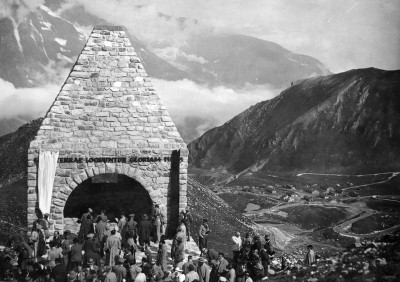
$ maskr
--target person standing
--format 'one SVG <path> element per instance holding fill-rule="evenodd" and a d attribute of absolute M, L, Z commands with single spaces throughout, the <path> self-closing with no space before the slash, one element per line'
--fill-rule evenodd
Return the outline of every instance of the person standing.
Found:
<path fill-rule="evenodd" d="M 63 282 L 67 281 L 67 268 L 60 258 L 56 258 L 55 262 L 56 264 L 52 271 L 55 282 Z"/>
<path fill-rule="evenodd" d="M 151 280 L 157 282 L 161 282 L 164 277 L 164 273 L 162 269 L 160 264 L 153 260 L 152 264 L 151 275 Z"/>
<path fill-rule="evenodd" d="M 224 253 L 220 252 L 218 256 L 218 264 L 217 271 L 220 277 L 221 276 L 225 276 L 227 272 L 227 268 L 228 264 L 227 260 L 224 257 Z"/>
<path fill-rule="evenodd" d="M 119 255 L 119 251 L 121 248 L 121 243 L 119 238 L 115 235 L 116 233 L 115 229 L 113 230 L 111 230 L 111 234 L 107 239 L 104 247 L 108 254 L 109 258 L 109 266 L 111 266 L 111 267 L 115 265 L 115 257 Z"/>
<path fill-rule="evenodd" d="M 171 254 L 174 260 L 174 264 L 176 265 L 179 263 L 183 262 L 184 258 L 184 247 L 182 241 L 183 240 L 179 237 L 177 237 L 176 240 L 176 245 L 172 254 L 172 250 L 171 249 Z"/>
<path fill-rule="evenodd" d="M 128 281 L 132 282 L 135 281 L 136 277 L 142 270 L 139 266 L 136 265 L 136 261 L 137 260 L 133 259 L 129 261 L 129 276 L 130 280 Z"/>
<path fill-rule="evenodd" d="M 168 255 L 167 250 L 167 246 L 165 242 L 165 237 L 166 236 L 162 235 L 160 240 L 159 247 L 157 255 L 157 264 L 160 265 L 164 273 L 167 273 L 167 262 L 168 258 L 167 257 Z"/>
<path fill-rule="evenodd" d="M 185 210 L 184 210 L 181 212 L 183 216 L 183 222 L 185 225 L 186 229 L 187 241 L 190 241 L 190 230 L 191 224 L 193 221 L 193 217 L 190 211 L 190 207 L 188 206 L 186 206 Z"/>
<path fill-rule="evenodd" d="M 207 239 L 208 235 L 211 231 L 208 225 L 208 221 L 207 219 L 203 219 L 203 223 L 201 225 L 199 229 L 199 249 L 202 250 L 205 248 L 207 248 Z M 202 253 L 201 254 L 202 256 Z"/>
<path fill-rule="evenodd" d="M 55 263 L 56 258 L 63 258 L 63 256 L 61 252 L 59 251 L 58 247 L 59 246 L 55 244 L 51 244 L 51 248 L 48 252 L 48 265 L 51 269 L 55 267 L 56 264 Z"/>
<path fill-rule="evenodd" d="M 232 245 L 233 259 L 233 263 L 236 265 L 238 261 L 240 253 L 242 246 L 242 240 L 240 234 L 240 232 L 237 232 L 233 237 L 232 235 L 233 247 Z"/>
<path fill-rule="evenodd" d="M 137 273 L 136 277 L 134 281 L 137 282 L 146 282 L 146 275 L 142 272 L 142 268 L 138 267 L 137 272 Z"/>
<path fill-rule="evenodd" d="M 159 205 L 155 205 L 154 211 L 153 214 L 153 225 L 155 230 L 154 235 L 153 242 L 158 243 L 160 239 L 161 235 L 161 229 L 162 215 Z"/>
<path fill-rule="evenodd" d="M 79 239 L 85 239 L 90 230 L 92 223 L 92 216 L 91 214 L 93 211 L 90 207 L 87 212 L 83 213 L 80 220 L 81 224 L 80 229 L 78 235 Z"/>
<path fill-rule="evenodd" d="M 83 246 L 82 241 L 84 240 L 81 240 L 76 237 L 73 240 L 73 244 L 71 248 L 70 256 L 71 266 L 72 264 L 73 268 L 76 268 L 77 266 L 82 264 L 82 254 Z"/>
<path fill-rule="evenodd" d="M 308 251 L 305 258 L 305 264 L 309 266 L 316 262 L 315 253 L 315 251 L 314 253 L 313 247 L 312 245 L 308 245 L 307 248 Z"/>
<path fill-rule="evenodd" d="M 134 243 L 137 244 L 137 240 L 138 228 L 138 223 L 134 220 L 135 214 L 129 214 L 130 219 L 129 220 L 126 224 L 126 233 L 130 233 L 130 235 L 126 234 L 126 238 L 127 237 L 131 236 L 134 240 Z"/>
<path fill-rule="evenodd" d="M 121 242 L 124 243 L 126 242 L 126 226 L 127 220 L 124 214 L 123 215 L 122 213 L 121 218 L 118 222 L 118 229 L 120 232 L 122 238 Z"/>
<path fill-rule="evenodd" d="M 67 266 L 69 261 L 69 255 L 71 251 L 71 249 L 70 242 L 68 238 L 69 234 L 69 231 L 64 231 L 63 238 L 61 245 L 63 257 L 63 261 L 65 266 Z"/>
<path fill-rule="evenodd" d="M 62 236 L 59 235 L 59 231 L 54 231 L 53 237 L 51 241 L 50 240 L 50 244 L 55 245 L 61 245 L 62 241 Z"/>
<path fill-rule="evenodd" d="M 236 272 L 232 265 L 232 264 L 229 263 L 227 267 L 228 272 L 227 275 L 227 281 L 230 282 L 235 282 L 236 280 Z"/>
<path fill-rule="evenodd" d="M 100 245 L 100 251 L 102 252 L 104 245 L 105 241 L 105 237 L 107 233 L 108 227 L 107 228 L 107 223 L 105 222 L 100 218 L 98 218 L 97 225 L 96 223 L 95 230 L 96 236 Z"/>
<path fill-rule="evenodd" d="M 99 266 L 100 254 L 100 244 L 97 238 L 91 233 L 92 234 L 88 234 L 87 238 L 88 238 L 85 242 L 83 247 L 85 254 L 85 263 L 87 263 L 91 258 L 97 266 L 98 264 Z"/>
<path fill-rule="evenodd" d="M 188 268 L 189 272 L 186 274 L 185 275 L 186 279 L 185 277 L 185 282 L 193 282 L 195 280 L 199 281 L 199 276 L 197 272 L 195 270 L 195 266 L 192 264 L 190 264 Z"/>
<path fill-rule="evenodd" d="M 123 265 L 124 261 L 125 260 L 121 257 L 118 258 L 118 263 L 115 268 L 115 274 L 117 278 L 117 282 L 121 282 L 125 281 L 127 275 L 127 271 L 125 267 Z"/>
<path fill-rule="evenodd" d="M 187 262 L 183 264 L 182 268 L 183 272 L 185 275 L 190 271 L 189 268 L 190 265 L 194 265 L 192 258 L 191 254 L 190 256 L 189 254 Z"/>
<path fill-rule="evenodd" d="M 150 220 L 149 222 L 147 214 L 143 214 L 142 219 L 142 220 L 139 224 L 139 244 L 143 247 L 144 244 L 149 244 L 150 246 L 150 234 L 152 226 Z"/>
<path fill-rule="evenodd" d="M 37 258 L 39 258 L 47 253 L 46 246 L 46 240 L 44 232 L 40 223 L 36 225 L 37 229 L 38 236 L 37 253 Z"/>
<path fill-rule="evenodd" d="M 104 222 L 106 222 L 108 221 L 108 217 L 105 215 L 106 211 L 107 210 L 103 209 L 101 210 L 101 214 L 97 216 L 97 221 L 100 217 Z"/>
<path fill-rule="evenodd" d="M 210 270 L 206 263 L 205 264 L 206 260 L 202 257 L 200 257 L 198 261 L 198 263 L 197 272 L 199 276 L 199 282 L 209 282 L 210 274 Z"/>
<path fill-rule="evenodd" d="M 112 271 L 112 267 L 110 266 L 106 266 L 105 269 L 107 273 L 105 276 L 104 282 L 117 282 L 117 278 L 115 273 Z"/>

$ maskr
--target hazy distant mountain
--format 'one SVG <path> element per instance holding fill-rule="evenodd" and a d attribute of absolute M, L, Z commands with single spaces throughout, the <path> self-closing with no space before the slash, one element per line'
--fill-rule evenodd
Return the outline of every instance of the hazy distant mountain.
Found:
<path fill-rule="evenodd" d="M 248 168 L 264 171 L 284 170 L 288 171 L 299 170 L 327 171 L 382 170 L 400 167 L 398 157 L 400 153 L 400 71 L 385 71 L 371 68 L 350 71 L 328 76 L 311 78 L 299 81 L 273 99 L 256 104 L 218 128 L 212 129 L 196 140 L 189 144 L 190 156 L 189 155 L 190 166 L 205 169 L 225 170 L 235 174 Z"/>
<path fill-rule="evenodd" d="M 212 85 L 223 85 L 236 88 L 244 87 L 246 84 L 257 85 L 262 85 L 267 84 L 275 88 L 280 88 L 289 86 L 292 81 L 313 76 L 331 74 L 318 60 L 308 56 L 296 54 L 275 43 L 248 36 L 236 34 L 205 34 L 203 35 L 194 37 L 179 49 L 171 46 L 155 49 L 157 54 L 178 68 L 190 74 L 194 77 L 203 82 Z"/>
<path fill-rule="evenodd" d="M 200 84 L 238 88 L 268 84 L 268 88 L 281 88 L 289 85 L 292 81 L 316 75 L 322 75 L 330 72 L 317 60 L 310 57 L 293 53 L 274 43 L 243 35 L 206 33 L 190 37 L 186 44 L 177 48 L 164 42 L 160 45 L 146 44 L 137 39 L 134 34 L 129 34 L 131 42 L 139 56 L 143 61 L 144 66 L 150 77 L 167 80 L 177 80 L 188 79 Z M 112 24 L 87 12 L 82 6 L 75 6 L 58 15 L 54 13 L 64 1 L 48 1 L 26 16 L 19 24 L 17 28 L 10 18 L 1 18 L 0 23 L 0 78 L 10 82 L 17 88 L 26 87 L 38 87 L 51 83 L 61 85 L 82 49 L 93 26 L 97 24 Z M 0 136 L 14 130 L 19 126 L 35 117 L 23 117 L 19 116 L 0 120 Z M 160 20 L 176 21 L 184 28 L 189 21 L 194 25 L 198 24 L 196 20 L 191 20 L 184 18 L 174 18 L 165 14 L 159 13 Z"/>

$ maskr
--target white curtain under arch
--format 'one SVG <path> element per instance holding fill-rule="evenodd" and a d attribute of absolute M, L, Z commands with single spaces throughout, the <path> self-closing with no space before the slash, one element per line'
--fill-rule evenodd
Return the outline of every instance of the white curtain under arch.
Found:
<path fill-rule="evenodd" d="M 59 153 L 60 152 L 40 151 L 39 156 L 38 184 L 39 208 L 43 214 L 50 212 L 52 192 L 53 192 L 53 187 Z"/>

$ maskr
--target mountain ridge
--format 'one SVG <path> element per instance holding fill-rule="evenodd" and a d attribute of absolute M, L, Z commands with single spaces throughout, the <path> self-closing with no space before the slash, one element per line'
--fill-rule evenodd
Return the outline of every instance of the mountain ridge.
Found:
<path fill-rule="evenodd" d="M 256 170 L 300 170 L 313 169 L 326 171 L 331 170 L 363 169 L 369 164 L 377 162 L 388 168 L 392 166 L 400 167 L 394 156 L 400 149 L 396 144 L 400 139 L 400 133 L 396 128 L 400 121 L 400 96 L 396 94 L 400 85 L 400 71 L 385 71 L 372 68 L 351 70 L 343 73 L 300 80 L 273 99 L 261 102 L 244 111 L 220 127 L 212 129 L 188 145 L 190 152 L 189 164 L 195 168 L 224 170 L 235 174 L 251 167 Z M 379 148 L 385 156 L 380 159 L 378 154 Z"/>

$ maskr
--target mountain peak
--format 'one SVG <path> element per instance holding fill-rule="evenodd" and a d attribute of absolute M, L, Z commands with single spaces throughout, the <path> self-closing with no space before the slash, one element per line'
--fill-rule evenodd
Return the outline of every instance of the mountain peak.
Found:
<path fill-rule="evenodd" d="M 243 112 L 224 125 L 206 132 L 203 136 L 189 144 L 190 156 L 190 165 L 195 168 L 210 169 L 222 169 L 235 174 L 249 168 L 257 168 L 257 170 L 284 170 L 288 171 L 313 169 L 319 171 L 369 171 L 373 163 L 376 170 L 389 169 L 399 166 L 396 156 L 400 153 L 400 97 L 397 92 L 400 87 L 400 71 L 386 71 L 372 68 L 368 68 L 320 77 L 316 77 L 299 81 L 273 99 L 261 102 Z"/>

